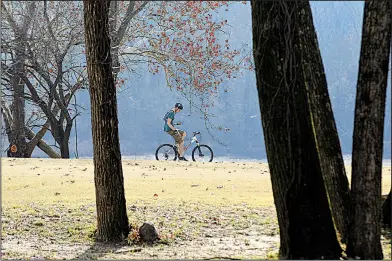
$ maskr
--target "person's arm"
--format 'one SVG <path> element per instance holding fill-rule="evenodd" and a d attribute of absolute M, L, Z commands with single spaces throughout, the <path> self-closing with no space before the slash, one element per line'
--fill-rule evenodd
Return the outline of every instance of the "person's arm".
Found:
<path fill-rule="evenodd" d="M 172 123 L 172 119 L 170 118 L 167 119 L 167 124 L 171 130 L 176 130 L 171 123 Z"/>

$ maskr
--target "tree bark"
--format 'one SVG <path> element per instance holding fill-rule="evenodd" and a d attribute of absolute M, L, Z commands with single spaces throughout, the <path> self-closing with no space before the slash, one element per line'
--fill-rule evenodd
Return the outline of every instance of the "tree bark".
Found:
<path fill-rule="evenodd" d="M 324 181 L 336 229 L 341 241 L 347 243 L 348 234 L 350 195 L 349 183 L 346 174 L 340 143 L 329 96 L 327 82 L 321 55 L 313 22 L 312 13 L 309 5 L 305 5 L 306 11 L 302 13 L 301 24 L 299 35 L 301 50 L 302 68 L 305 79 L 307 91 L 307 98 L 309 102 L 311 119 L 318 153 Z"/>
<path fill-rule="evenodd" d="M 16 43 L 17 47 L 15 53 L 15 57 L 14 64 L 12 69 L 13 73 L 12 81 L 13 91 L 12 115 L 12 119 L 13 119 L 11 128 L 12 132 L 11 144 L 15 144 L 17 147 L 17 152 L 14 157 L 18 157 L 22 158 L 26 157 L 27 144 L 25 132 L 25 114 L 24 83 L 22 79 L 23 75 L 25 74 L 24 70 L 25 52 L 25 47 L 22 41 L 22 32 L 18 32 L 19 35 L 16 36 Z"/>
<path fill-rule="evenodd" d="M 389 58 L 391 39 L 392 5 L 390 0 L 376 0 L 374 1 L 365 1 L 364 15 L 357 87 L 353 140 L 352 165 L 352 214 L 347 252 L 350 257 L 357 257 L 370 260 L 383 259 L 383 255 L 380 241 L 381 233 L 380 213 L 382 160 L 383 146 L 384 120 Z"/>
<path fill-rule="evenodd" d="M 38 142 L 37 145 L 42 151 L 46 153 L 49 157 L 54 158 L 61 158 L 61 156 L 55 151 L 41 138 Z M 36 135 L 33 131 L 26 127 L 26 134 L 28 139 L 32 140 L 35 136 Z M 31 154 L 27 156 L 31 157 Z M 31 152 L 32 154 L 32 151 Z"/>
<path fill-rule="evenodd" d="M 60 148 L 60 152 L 61 158 L 67 159 L 65 158 L 70 158 L 70 154 L 69 147 L 68 139 L 66 139 L 64 138 L 59 145 Z"/>
<path fill-rule="evenodd" d="M 84 18 L 87 64 L 89 83 L 89 89 L 91 104 L 91 113 L 94 159 L 94 174 L 96 193 L 97 219 L 97 232 L 96 236 L 98 241 L 116 241 L 120 240 L 129 233 L 128 217 L 126 211 L 126 205 L 119 139 L 116 92 L 112 71 L 112 66 L 110 50 L 110 41 L 108 23 L 108 16 L 110 1 L 105 0 L 95 1 L 84 0 Z"/>
<path fill-rule="evenodd" d="M 280 232 L 280 258 L 295 259 L 317 259 L 321 258 L 338 259 L 341 254 L 341 248 L 337 239 L 322 175 L 319 156 L 316 146 L 306 88 L 311 82 L 303 70 L 302 50 L 300 38 L 303 27 L 310 20 L 303 20 L 305 16 L 310 16 L 309 2 L 299 1 L 293 2 L 252 1 L 252 22 L 254 54 L 257 84 L 262 122 L 275 203 L 278 217 Z M 309 49 L 308 52 L 317 52 L 317 49 Z"/>
<path fill-rule="evenodd" d="M 382 220 L 384 225 L 390 228 L 391 228 L 391 203 L 392 205 L 391 198 L 391 190 L 387 197 L 387 199 L 383 202 L 382 207 Z"/>

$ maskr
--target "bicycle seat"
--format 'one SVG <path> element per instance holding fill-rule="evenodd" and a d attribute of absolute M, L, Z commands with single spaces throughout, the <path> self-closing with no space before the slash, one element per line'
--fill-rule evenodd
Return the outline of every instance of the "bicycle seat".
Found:
<path fill-rule="evenodd" d="M 200 134 L 200 132 L 193 132 L 194 135 Z"/>

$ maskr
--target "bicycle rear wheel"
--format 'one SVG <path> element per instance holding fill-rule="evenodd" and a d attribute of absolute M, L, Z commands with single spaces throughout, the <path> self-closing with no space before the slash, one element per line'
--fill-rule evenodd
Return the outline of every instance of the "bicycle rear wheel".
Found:
<path fill-rule="evenodd" d="M 199 145 L 194 148 L 192 152 L 192 157 L 193 161 L 200 162 L 211 162 L 213 159 L 213 152 L 211 148 L 207 145 Z"/>
<path fill-rule="evenodd" d="M 175 161 L 177 158 L 177 151 L 172 144 L 161 144 L 157 149 L 155 154 L 156 160 L 173 161 Z"/>

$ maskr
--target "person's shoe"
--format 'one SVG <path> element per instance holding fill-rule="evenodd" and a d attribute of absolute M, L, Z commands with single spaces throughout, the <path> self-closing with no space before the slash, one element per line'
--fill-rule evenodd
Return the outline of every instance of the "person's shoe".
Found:
<path fill-rule="evenodd" d="M 179 157 L 179 161 L 189 161 L 184 157 Z"/>

